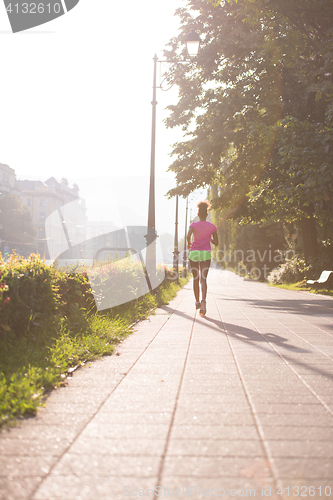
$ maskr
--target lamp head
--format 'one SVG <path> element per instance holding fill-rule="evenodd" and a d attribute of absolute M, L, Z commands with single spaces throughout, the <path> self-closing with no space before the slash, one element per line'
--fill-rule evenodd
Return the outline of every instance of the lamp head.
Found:
<path fill-rule="evenodd" d="M 187 36 L 185 40 L 187 47 L 187 51 L 189 55 L 193 57 L 198 55 L 200 44 L 200 40 L 201 42 L 199 35 L 192 29 Z"/>

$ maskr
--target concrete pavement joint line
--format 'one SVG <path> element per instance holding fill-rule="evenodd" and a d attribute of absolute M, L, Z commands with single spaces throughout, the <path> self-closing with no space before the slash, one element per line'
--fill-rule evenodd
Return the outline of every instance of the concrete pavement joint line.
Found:
<path fill-rule="evenodd" d="M 329 414 L 333 417 L 333 411 L 325 402 L 316 392 L 302 377 L 291 365 L 288 361 L 274 346 L 270 341 L 266 339 L 266 338 L 258 329 L 255 325 L 238 306 L 236 303 L 235 305 L 248 321 L 252 324 L 255 329 L 265 340 L 278 355 L 293 372 L 305 386 L 318 400 L 324 407 Z M 293 334 L 294 332 L 288 328 Z M 258 306 L 254 306 L 257 307 L 260 309 Z"/>
<path fill-rule="evenodd" d="M 119 386 L 136 364 L 143 355 L 147 350 L 152 343 L 170 318 L 171 317 L 167 317 L 157 332 L 133 364 L 123 376 L 111 391 L 105 398 L 82 429 L 78 432 L 75 438 L 69 444 L 64 450 L 62 454 L 61 454 L 50 468 L 48 472 L 42 480 L 33 490 L 29 498 L 31 500 L 32 500 L 38 490 L 43 484 L 48 476 L 50 476 L 53 470 L 63 457 L 67 453 L 71 447 L 77 440 L 82 433 L 100 410 L 111 395 Z"/>
<path fill-rule="evenodd" d="M 254 404 L 244 378 L 237 358 L 229 337 L 228 332 L 226 328 L 219 309 L 215 296 L 214 295 L 214 299 L 220 319 L 224 329 L 227 340 L 235 362 L 238 372 L 245 394 L 250 406 L 253 417 L 255 422 L 256 428 L 258 434 L 265 454 L 267 458 L 270 469 L 275 482 L 277 490 L 282 487 L 282 483 L 279 477 L 278 471 L 275 465 L 274 459 L 271 450 L 267 441 L 260 421 Z"/>
<path fill-rule="evenodd" d="M 265 311 L 257 305 L 253 304 L 255 308 L 259 309 L 261 311 L 268 316 L 288 330 L 299 338 L 303 341 L 307 343 L 320 352 L 330 359 L 333 362 L 333 358 L 307 340 L 305 339 L 285 325 L 271 314 Z M 326 331 L 315 325 L 304 320 L 302 317 L 296 316 L 298 320 L 300 320 L 307 324 L 310 324 L 312 327 L 316 328 L 325 334 L 331 336 L 329 337 L 333 337 L 331 333 Z M 252 296 L 256 297 L 257 299 L 262 300 L 260 296 L 256 295 L 252 292 Z"/>
<path fill-rule="evenodd" d="M 156 487 L 160 486 L 162 478 L 165 460 L 167 453 L 169 445 L 171 433 L 173 426 L 175 415 L 177 409 L 179 397 L 183 381 L 189 354 L 189 351 L 191 344 L 196 316 L 196 310 L 193 319 L 189 341 L 184 364 L 178 389 L 172 414 L 170 424 L 167 435 L 164 449 L 162 455 L 157 477 L 157 483 L 154 492 L 154 498 L 157 498 L 156 491 Z"/>

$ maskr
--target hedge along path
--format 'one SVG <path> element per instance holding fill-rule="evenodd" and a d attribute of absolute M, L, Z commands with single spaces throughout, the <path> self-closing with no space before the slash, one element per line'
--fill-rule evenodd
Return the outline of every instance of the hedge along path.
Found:
<path fill-rule="evenodd" d="M 16 417 L 35 414 L 47 392 L 58 386 L 66 384 L 67 377 L 80 366 L 99 357 L 113 354 L 116 345 L 130 333 L 133 325 L 153 312 L 155 308 L 170 301 L 175 295 L 180 286 L 171 281 L 172 273 L 166 270 L 166 279 L 154 295 L 149 294 L 102 313 L 97 312 L 87 276 L 85 272 L 63 272 L 46 265 L 39 255 L 31 255 L 27 260 L 13 254 L 8 262 L 2 264 L 0 272 L 0 427 Z M 183 286 L 188 280 L 180 280 Z"/>

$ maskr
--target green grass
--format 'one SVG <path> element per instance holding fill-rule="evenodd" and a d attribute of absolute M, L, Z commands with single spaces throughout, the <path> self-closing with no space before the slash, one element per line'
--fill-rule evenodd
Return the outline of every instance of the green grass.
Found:
<path fill-rule="evenodd" d="M 41 404 L 46 393 L 56 387 L 66 384 L 67 377 L 72 370 L 105 355 L 111 355 L 118 343 L 131 333 L 131 325 L 141 319 L 147 318 L 158 307 L 169 302 L 188 280 L 182 278 L 179 285 L 168 280 L 158 289 L 156 294 L 148 294 L 127 304 L 112 309 L 104 313 L 96 313 L 89 317 L 82 311 L 83 320 L 81 329 L 78 333 L 76 328 L 71 328 L 65 320 L 53 320 L 31 333 L 18 337 L 7 334 L 0 337 L 0 427 L 6 423 L 13 422 L 15 418 L 28 415 L 34 415 Z"/>
<path fill-rule="evenodd" d="M 301 281 L 296 283 L 275 284 L 271 284 L 270 282 L 269 286 L 274 286 L 274 287 L 286 289 L 300 291 L 305 291 L 316 294 L 324 295 L 333 296 L 333 290 L 328 290 L 325 288 L 321 288 L 317 287 L 313 288 L 306 284 L 306 280 Z"/>

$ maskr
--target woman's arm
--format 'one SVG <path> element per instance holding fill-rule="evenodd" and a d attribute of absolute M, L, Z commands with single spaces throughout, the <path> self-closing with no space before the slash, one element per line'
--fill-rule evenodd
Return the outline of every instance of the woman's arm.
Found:
<path fill-rule="evenodd" d="M 187 234 L 187 244 L 188 242 L 187 248 L 190 249 L 191 247 L 191 238 L 193 231 L 194 230 L 190 227 Z"/>
<path fill-rule="evenodd" d="M 218 244 L 218 238 L 217 231 L 213 232 L 215 233 L 212 233 L 211 243 L 213 243 L 216 247 Z"/>

